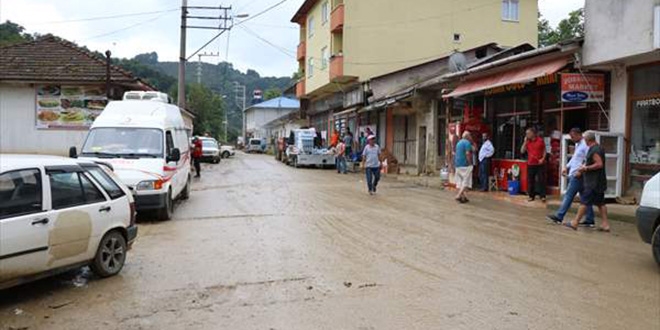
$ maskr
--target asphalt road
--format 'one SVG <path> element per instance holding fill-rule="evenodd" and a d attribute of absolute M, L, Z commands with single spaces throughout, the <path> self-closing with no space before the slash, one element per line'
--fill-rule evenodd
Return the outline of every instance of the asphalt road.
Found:
<path fill-rule="evenodd" d="M 101 280 L 82 270 L 0 292 L 0 329 L 459 329 L 660 329 L 660 272 L 652 258 L 649 246 L 641 242 L 632 224 L 614 223 L 610 234 L 581 229 L 578 233 L 544 222 L 544 210 L 513 205 L 475 196 L 469 205 L 457 205 L 449 192 L 418 188 L 388 178 L 381 186 L 377 196 L 368 196 L 361 174 L 338 175 L 334 170 L 292 169 L 267 156 L 240 154 L 217 165 L 205 165 L 201 180 L 195 182 L 191 200 L 178 204 L 173 221 L 153 222 L 143 219 L 137 241 L 120 276 Z"/>

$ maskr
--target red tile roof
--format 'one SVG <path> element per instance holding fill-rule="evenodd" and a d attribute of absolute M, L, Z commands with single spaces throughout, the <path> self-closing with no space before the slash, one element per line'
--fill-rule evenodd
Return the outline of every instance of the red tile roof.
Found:
<path fill-rule="evenodd" d="M 0 81 L 52 82 L 99 83 L 106 81 L 106 60 L 68 41 L 49 35 L 33 41 L 0 47 Z M 110 70 L 112 83 L 145 85 L 149 89 L 148 85 L 136 78 L 131 73 L 116 66 L 111 66 Z"/>

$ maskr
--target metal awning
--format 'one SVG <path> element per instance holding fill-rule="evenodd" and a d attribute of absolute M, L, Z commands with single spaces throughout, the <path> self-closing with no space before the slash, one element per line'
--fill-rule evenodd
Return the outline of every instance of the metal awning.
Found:
<path fill-rule="evenodd" d="M 399 101 L 408 98 L 414 94 L 414 87 L 410 87 L 404 92 L 384 99 L 376 102 L 358 111 L 358 113 L 362 113 L 367 112 L 386 107 Z"/>
<path fill-rule="evenodd" d="M 342 116 L 347 115 L 353 112 L 356 112 L 358 108 L 356 107 L 351 107 L 350 109 L 344 110 L 340 112 L 336 113 L 333 114 L 333 117 L 338 117 Z"/>
<path fill-rule="evenodd" d="M 491 75 L 476 79 L 463 82 L 452 92 L 443 96 L 443 98 L 447 98 L 460 96 L 489 89 L 517 83 L 526 83 L 534 80 L 539 77 L 554 74 L 568 64 L 568 58 L 562 58 L 514 69 L 500 73 Z"/>

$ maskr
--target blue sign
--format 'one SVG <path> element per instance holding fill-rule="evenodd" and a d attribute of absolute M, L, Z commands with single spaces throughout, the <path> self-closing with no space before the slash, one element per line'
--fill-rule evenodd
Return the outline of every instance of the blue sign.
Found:
<path fill-rule="evenodd" d="M 568 102 L 583 102 L 589 98 L 589 95 L 586 93 L 578 91 L 570 91 L 562 94 L 562 100 Z"/>

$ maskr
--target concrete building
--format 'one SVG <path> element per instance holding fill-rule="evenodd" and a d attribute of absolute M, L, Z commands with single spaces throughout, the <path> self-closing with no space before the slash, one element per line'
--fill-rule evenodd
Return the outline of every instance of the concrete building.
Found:
<path fill-rule="evenodd" d="M 103 109 L 109 100 L 121 99 L 126 90 L 155 90 L 151 86 L 116 66 L 107 66 L 106 59 L 97 56 L 71 43 L 52 36 L 47 36 L 32 42 L 21 43 L 0 48 L 0 153 L 26 153 L 67 155 L 69 146 L 80 146 L 93 120 Z"/>
<path fill-rule="evenodd" d="M 249 107 L 244 110 L 244 116 L 246 123 L 246 132 L 248 137 L 255 138 L 272 138 L 268 134 L 270 130 L 265 127 L 265 125 L 277 119 L 282 118 L 291 113 L 300 111 L 300 102 L 296 99 L 285 97 L 278 97 Z"/>
<path fill-rule="evenodd" d="M 585 39 L 583 50 L 582 64 L 586 69 L 605 70 L 610 72 L 611 80 L 611 102 L 610 131 L 623 134 L 626 138 L 626 181 L 625 186 L 628 193 L 632 195 L 638 195 L 645 181 L 660 170 L 660 59 L 657 54 L 660 47 L 660 0 L 587 0 L 585 4 Z"/>

